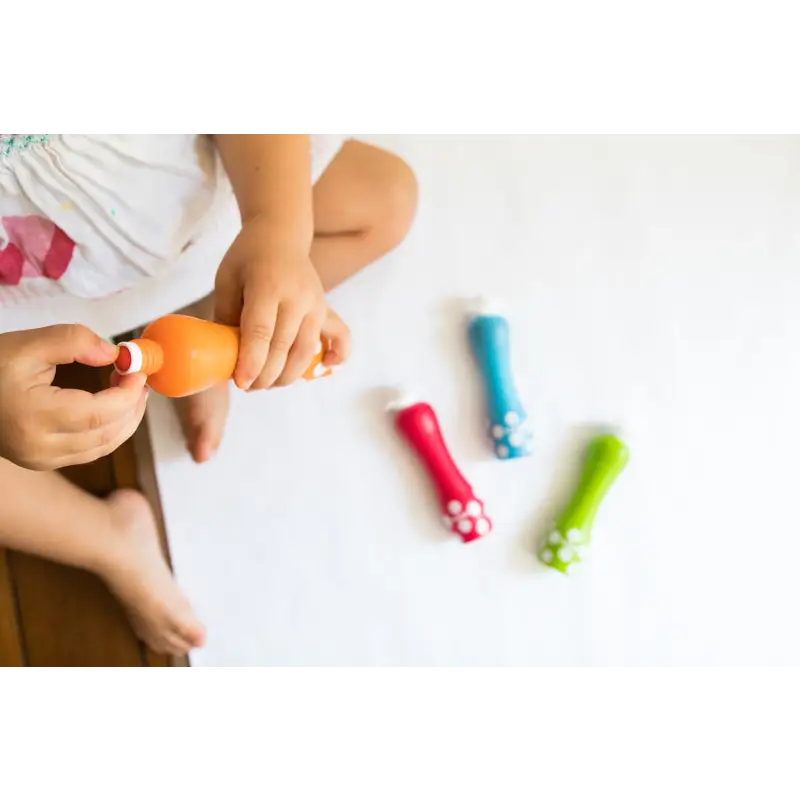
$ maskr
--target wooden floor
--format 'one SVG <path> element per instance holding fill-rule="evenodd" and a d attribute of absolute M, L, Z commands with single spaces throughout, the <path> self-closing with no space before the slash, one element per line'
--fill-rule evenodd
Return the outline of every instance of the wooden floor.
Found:
<path fill-rule="evenodd" d="M 99 579 L 89 573 L 0 548 L 0 666 L 183 666 L 187 664 L 151 652 L 135 637 L 121 608 Z M 92 463 L 64 470 L 65 477 L 98 496 L 104 496 L 116 488 L 139 487 L 147 495 L 156 511 L 165 548 L 166 542 L 150 448 L 145 422 L 133 438 L 111 456 Z M 56 379 L 59 385 L 98 391 L 109 376 L 99 371 L 72 365 L 61 369 Z"/>

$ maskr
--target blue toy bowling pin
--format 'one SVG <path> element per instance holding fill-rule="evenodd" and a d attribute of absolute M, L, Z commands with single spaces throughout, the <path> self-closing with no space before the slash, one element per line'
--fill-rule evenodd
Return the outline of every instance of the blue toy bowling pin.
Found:
<path fill-rule="evenodd" d="M 512 377 L 510 358 L 510 331 L 508 321 L 487 300 L 482 300 L 479 308 L 470 321 L 468 327 L 469 342 L 479 368 L 483 383 L 488 415 L 489 433 L 495 455 L 501 459 L 514 459 L 532 454 L 532 433 L 529 426 L 528 416 L 521 403 Z"/>

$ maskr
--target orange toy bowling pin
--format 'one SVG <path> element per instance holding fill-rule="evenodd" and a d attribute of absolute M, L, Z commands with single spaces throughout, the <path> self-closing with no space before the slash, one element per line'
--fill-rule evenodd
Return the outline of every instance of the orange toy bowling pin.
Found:
<path fill-rule="evenodd" d="M 122 343 L 115 367 L 120 374 L 143 373 L 148 374 L 148 383 L 153 390 L 168 397 L 182 397 L 194 394 L 231 379 L 237 362 L 240 339 L 239 329 L 183 315 L 174 314 L 157 319 L 145 328 L 141 338 Z M 308 380 L 331 374 L 331 370 L 322 364 L 326 349 L 321 341 L 319 348 L 303 377 Z"/>

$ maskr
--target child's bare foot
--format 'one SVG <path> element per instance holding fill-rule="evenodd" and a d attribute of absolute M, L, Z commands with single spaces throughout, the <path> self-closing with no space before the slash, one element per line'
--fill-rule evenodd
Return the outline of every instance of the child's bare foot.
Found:
<path fill-rule="evenodd" d="M 176 406 L 188 447 L 193 459 L 198 463 L 208 461 L 214 454 L 220 445 L 228 413 L 229 403 L 229 385 L 224 383 L 199 393 L 176 401 Z"/>
<path fill-rule="evenodd" d="M 194 615 L 188 601 L 177 586 L 160 548 L 154 517 L 147 501 L 138 491 L 120 490 L 111 495 L 107 501 L 111 517 L 112 531 L 119 544 L 113 550 L 112 562 L 102 566 L 100 574 L 111 590 L 125 606 L 136 634 L 154 651 L 179 656 L 184 655 L 193 648 L 203 646 L 206 632 Z"/>

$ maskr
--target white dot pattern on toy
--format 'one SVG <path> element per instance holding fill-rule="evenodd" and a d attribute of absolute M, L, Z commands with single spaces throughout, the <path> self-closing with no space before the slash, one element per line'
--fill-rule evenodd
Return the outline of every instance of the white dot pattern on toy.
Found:
<path fill-rule="evenodd" d="M 533 450 L 532 433 L 529 423 L 523 411 L 508 410 L 500 419 L 489 420 L 489 432 L 493 442 L 495 454 L 501 459 L 517 458 L 531 454 Z"/>
<path fill-rule="evenodd" d="M 572 574 L 575 566 L 585 559 L 587 550 L 586 546 L 588 543 L 580 529 L 571 528 L 565 535 L 557 529 L 550 532 L 546 538 L 544 544 L 537 554 L 542 563 L 566 574 Z"/>
<path fill-rule="evenodd" d="M 459 535 L 466 542 L 471 541 L 485 535 L 491 531 L 491 522 L 484 512 L 482 503 L 474 497 L 463 502 L 457 499 L 450 500 L 445 507 L 446 514 L 443 518 L 443 523 L 448 530 Z"/>
<path fill-rule="evenodd" d="M 559 549 L 557 554 L 559 560 L 565 563 L 570 563 L 575 554 L 574 549 L 567 544 Z"/>

